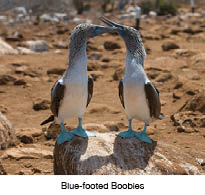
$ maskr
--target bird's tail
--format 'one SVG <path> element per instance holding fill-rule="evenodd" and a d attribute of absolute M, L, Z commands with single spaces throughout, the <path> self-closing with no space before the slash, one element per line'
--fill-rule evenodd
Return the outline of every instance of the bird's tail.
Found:
<path fill-rule="evenodd" d="M 48 123 L 54 121 L 54 115 L 51 115 L 48 119 L 44 120 L 40 125 L 43 125 Z"/>

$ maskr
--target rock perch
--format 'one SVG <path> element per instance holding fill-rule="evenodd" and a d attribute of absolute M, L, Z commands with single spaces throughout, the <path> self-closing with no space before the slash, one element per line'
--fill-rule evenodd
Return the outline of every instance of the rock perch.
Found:
<path fill-rule="evenodd" d="M 182 153 L 181 149 L 174 146 L 163 143 L 158 143 L 154 140 L 151 144 L 139 141 L 136 137 L 125 139 L 115 135 L 114 133 L 96 133 L 96 137 L 83 138 L 76 136 L 73 139 L 62 144 L 55 144 L 54 153 L 54 174 L 59 175 L 91 175 L 89 174 L 98 175 L 119 175 L 124 174 L 128 175 L 147 174 L 153 175 L 160 174 L 176 174 L 180 175 L 189 174 L 203 174 L 205 173 L 203 169 L 191 155 Z"/>

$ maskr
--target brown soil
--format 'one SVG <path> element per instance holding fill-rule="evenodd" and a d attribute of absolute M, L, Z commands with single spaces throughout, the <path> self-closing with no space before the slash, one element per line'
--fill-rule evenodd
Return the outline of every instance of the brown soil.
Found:
<path fill-rule="evenodd" d="M 145 70 L 151 79 L 159 89 L 164 119 L 155 121 L 149 126 L 147 131 L 149 136 L 154 140 L 158 142 L 163 142 L 180 147 L 182 152 L 191 154 L 195 158 L 205 159 L 205 124 L 204 120 L 205 106 L 204 98 L 205 76 L 205 59 L 203 55 L 205 52 L 205 29 L 203 25 L 205 21 L 203 18 L 192 18 L 182 21 L 176 18 L 165 18 L 161 19 L 145 19 L 141 21 L 141 26 L 140 33 L 142 34 L 144 45 L 150 51 L 146 58 L 145 65 Z M 39 129 L 45 131 L 47 127 L 41 127 L 40 123 L 50 115 L 49 105 L 50 97 L 50 90 L 54 82 L 61 76 L 62 72 L 66 67 L 68 53 L 68 49 L 60 49 L 60 53 L 56 53 L 56 49 L 53 45 L 59 41 L 68 42 L 69 36 L 72 30 L 75 25 L 71 23 L 57 25 L 49 23 L 42 23 L 38 25 L 31 25 L 15 24 L 7 29 L 7 34 L 10 35 L 14 32 L 19 31 L 23 36 L 25 40 L 35 40 L 42 39 L 48 42 L 51 47 L 48 53 L 42 54 L 16 55 L 7 55 L 0 57 L 1 75 L 7 75 L 15 78 L 15 83 L 12 79 L 0 86 L 0 109 L 10 121 L 16 131 L 20 129 Z M 88 46 L 88 65 L 89 73 L 95 76 L 94 93 L 91 102 L 86 111 L 83 121 L 84 125 L 90 123 L 104 124 L 109 122 L 118 126 L 117 130 L 121 131 L 126 130 L 128 126 L 128 122 L 118 96 L 118 88 L 119 80 L 123 77 L 124 71 L 126 52 L 125 44 L 119 35 L 106 34 L 90 40 Z M 7 158 L 0 160 L 7 174 L 53 174 L 53 159 L 40 157 L 36 159 L 15 159 Z M 32 139 L 32 143 L 26 143 L 21 140 L 16 147 L 22 148 L 37 147 L 53 151 L 55 139 L 48 139 L 42 134 Z M 173 33 L 173 29 L 185 28 L 186 25 L 193 29 L 201 29 L 200 36 L 193 35 L 181 30 L 177 33 Z M 104 48 L 104 42 L 109 41 L 119 44 L 122 47 L 111 51 Z M 173 42 L 178 45 L 180 49 L 172 49 L 163 52 L 162 45 L 167 42 Z M 133 127 L 136 131 L 141 131 L 144 123 L 134 120 Z M 77 118 L 66 121 L 67 127 L 75 127 L 77 124 Z M 118 21 L 114 18 L 110 17 L 112 19 L 123 24 L 134 26 L 135 21 L 126 20 Z M 40 103 L 40 110 L 32 109 L 36 102 Z M 93 59 L 94 54 L 100 54 L 100 59 L 97 60 Z M 9 42 L 12 46 L 16 47 L 20 42 Z M 58 28 L 65 29 L 63 33 L 57 34 Z M 0 151 L 0 155 L 6 152 L 7 149 Z M 57 70 L 52 72 L 53 68 L 58 68 Z"/>

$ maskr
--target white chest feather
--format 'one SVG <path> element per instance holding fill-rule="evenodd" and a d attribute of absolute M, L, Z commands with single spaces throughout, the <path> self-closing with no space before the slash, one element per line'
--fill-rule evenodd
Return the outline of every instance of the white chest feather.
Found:
<path fill-rule="evenodd" d="M 123 79 L 124 100 L 125 106 L 125 110 L 128 120 L 134 118 L 147 122 L 149 122 L 151 118 L 150 119 L 150 114 L 148 104 L 148 100 L 147 102 L 144 86 L 145 88 L 145 84 L 148 80 L 148 79 L 143 69 L 143 67 L 139 67 L 139 65 L 136 66 L 136 62 L 133 66 L 129 64 L 126 68 L 126 73 Z"/>
<path fill-rule="evenodd" d="M 88 94 L 88 86 L 87 65 L 87 59 L 80 59 L 75 65 L 69 72 L 65 74 L 64 78 L 62 80 L 65 87 L 64 97 L 62 102 L 60 106 L 59 115 L 58 119 L 63 119 L 73 117 L 82 117 L 85 111 L 87 102 Z"/>

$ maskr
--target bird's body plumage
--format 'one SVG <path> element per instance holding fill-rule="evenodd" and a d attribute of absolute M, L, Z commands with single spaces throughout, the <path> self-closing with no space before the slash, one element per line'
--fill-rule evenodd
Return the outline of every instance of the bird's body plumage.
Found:
<path fill-rule="evenodd" d="M 146 128 L 153 119 L 159 117 L 161 107 L 160 104 L 159 93 L 156 87 L 149 79 L 146 74 L 144 70 L 144 64 L 146 53 L 139 32 L 133 28 L 128 26 L 124 26 L 113 22 L 105 18 L 101 20 L 109 26 L 115 26 L 120 30 L 119 33 L 124 40 L 126 45 L 127 50 L 126 59 L 125 70 L 125 74 L 119 84 L 119 97 L 123 107 L 124 107 L 127 118 L 129 121 L 129 127 L 128 131 L 120 133 L 118 135 L 125 138 L 129 138 L 135 136 L 141 140 L 150 143 L 152 143 L 151 139 L 146 135 Z M 144 132 L 140 133 L 133 132 L 131 124 L 133 119 L 141 120 L 145 122 Z"/>
<path fill-rule="evenodd" d="M 82 119 L 86 108 L 90 102 L 92 97 L 93 89 L 93 79 L 90 77 L 88 77 L 87 70 L 87 58 L 86 47 L 88 39 L 107 32 L 113 32 L 114 28 L 107 27 L 89 24 L 79 24 L 73 31 L 70 37 L 69 50 L 69 55 L 68 59 L 69 61 L 69 65 L 62 77 L 53 85 L 51 92 L 51 109 L 53 116 L 41 123 L 42 125 L 53 120 L 54 117 L 60 123 L 62 131 L 57 140 L 59 144 L 63 143 L 71 139 L 75 134 L 82 137 L 95 136 L 91 133 L 86 131 L 82 128 Z M 72 117 L 77 117 L 79 121 L 78 127 L 71 132 L 66 131 L 63 124 L 64 120 Z"/>
<path fill-rule="evenodd" d="M 59 110 L 59 114 L 57 117 L 59 122 L 63 121 L 65 119 L 73 117 L 80 117 L 82 118 L 86 108 L 88 96 L 88 85 L 87 64 L 87 60 L 85 57 L 81 57 L 76 63 L 76 65 L 71 69 L 73 70 L 66 73 L 59 81 L 61 84 L 65 86 L 65 90 L 63 99 Z"/>
<path fill-rule="evenodd" d="M 141 65 L 137 64 L 135 58 L 132 58 L 132 60 L 126 60 L 126 71 L 123 80 L 124 92 L 123 97 L 124 95 L 125 112 L 128 119 L 129 120 L 134 118 L 140 120 L 147 122 L 151 121 L 150 120 L 149 110 L 144 89 L 144 86 L 148 79 Z M 131 56 L 127 56 L 127 58 L 131 58 Z"/>

